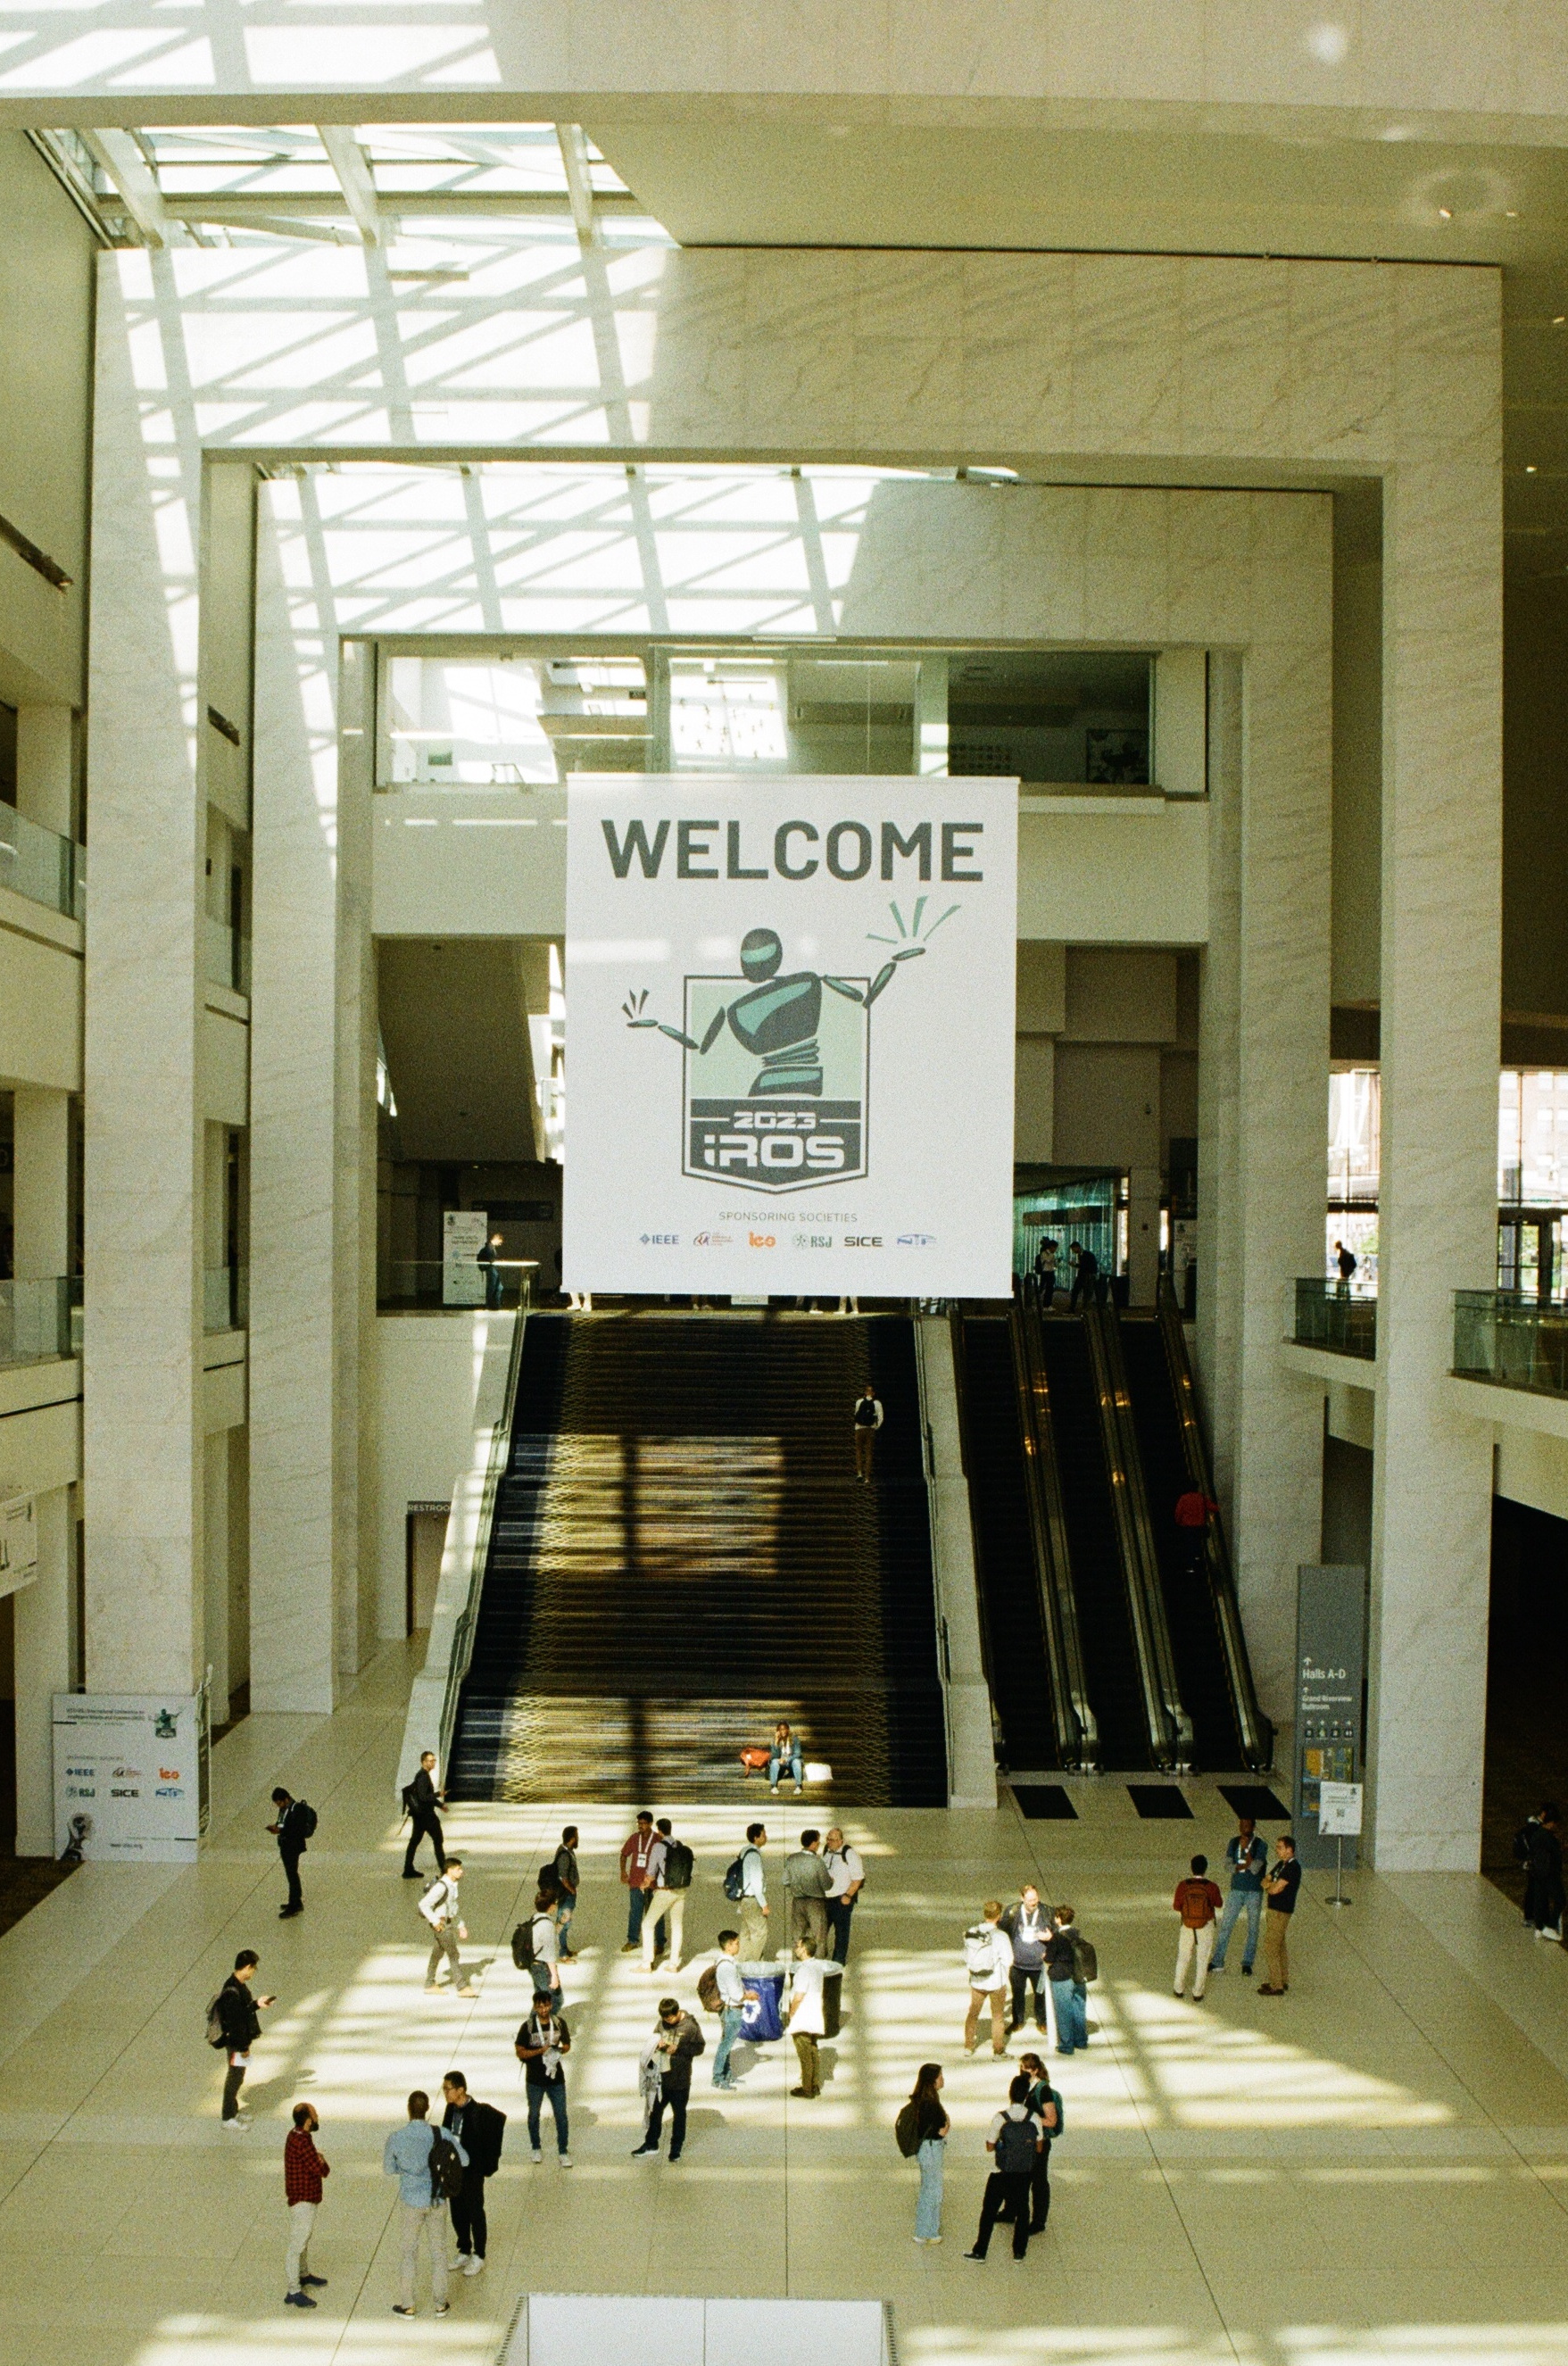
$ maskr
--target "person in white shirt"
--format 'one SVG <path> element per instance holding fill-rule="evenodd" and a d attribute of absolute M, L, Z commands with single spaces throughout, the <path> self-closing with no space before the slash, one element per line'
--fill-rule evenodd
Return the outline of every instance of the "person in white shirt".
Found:
<path fill-rule="evenodd" d="M 994 2162 L 985 2191 L 976 2244 L 964 2257 L 976 2262 L 986 2259 L 992 2227 L 1004 2205 L 1009 2205 L 1012 2226 L 1012 2251 L 1015 2261 L 1025 2259 L 1031 2229 L 1031 2176 L 1043 2141 L 1042 2123 L 1028 2106 L 1032 2081 L 1022 2072 L 1010 2081 L 1009 2106 L 993 2119 L 987 2139 L 987 2151 Z"/>
<path fill-rule="evenodd" d="M 790 2090 L 792 2096 L 813 2100 L 820 2095 L 820 2067 L 818 2040 L 825 2034 L 824 1988 L 824 1965 L 816 1959 L 813 1941 L 801 1937 L 795 1944 L 795 1965 L 792 1979 L 788 2020 L 800 2064 L 801 2084 Z"/>
<path fill-rule="evenodd" d="M 535 1995 L 548 1995 L 558 2011 L 564 2000 L 559 1976 L 559 1933 L 555 1915 L 555 1898 L 551 1893 L 541 1888 L 536 1892 L 531 1920 L 533 1955 L 531 1973 Z"/>
<path fill-rule="evenodd" d="M 1011 1943 L 1000 1924 L 1003 1908 L 999 1900 L 987 1900 L 983 1910 L 983 1922 L 965 1933 L 964 1949 L 970 1989 L 970 2000 L 964 2037 L 965 2054 L 973 2054 L 978 2042 L 978 2025 L 982 2011 L 988 2007 L 991 2015 L 993 2052 L 998 2057 L 1006 2053 L 1007 2037 L 1005 2004 L 1013 1962 Z"/>
<path fill-rule="evenodd" d="M 419 1899 L 419 1911 L 432 1928 L 434 1938 L 426 1968 L 425 1993 L 434 1993 L 439 1984 L 437 1977 L 444 1955 L 448 1964 L 450 1989 L 468 1999 L 479 1994 L 462 1970 L 457 1943 L 469 1935 L 458 1911 L 458 1887 L 464 1869 L 461 1858 L 448 1857 L 445 1870 Z"/>
<path fill-rule="evenodd" d="M 829 1959 L 842 1966 L 847 1963 L 854 1903 L 864 1882 L 864 1866 L 858 1852 L 846 1844 L 841 1829 L 834 1826 L 826 1832 L 821 1859 L 830 1879 L 825 1903 L 827 1919 L 831 1937 Z"/>
<path fill-rule="evenodd" d="M 762 1958 L 767 1940 L 770 1911 L 765 1894 L 764 1868 L 761 1852 L 767 1842 L 766 1827 L 759 1822 L 747 1827 L 746 1845 L 741 1853 L 742 1885 L 739 1955 L 743 1962 L 756 1962 Z"/>
<path fill-rule="evenodd" d="M 737 2083 L 729 2069 L 731 2052 L 740 2031 L 746 2000 L 759 1993 L 745 1983 L 739 1968 L 739 1934 L 732 1929 L 724 1929 L 717 1933 L 718 1951 L 714 1968 L 721 2006 L 721 2033 L 714 2064 L 712 2085 L 722 2090 L 733 2090 Z"/>
<path fill-rule="evenodd" d="M 862 1395 L 854 1403 L 853 1416 L 856 1477 L 863 1484 L 871 1478 L 875 1436 L 883 1424 L 884 1410 L 872 1383 L 867 1380 Z"/>

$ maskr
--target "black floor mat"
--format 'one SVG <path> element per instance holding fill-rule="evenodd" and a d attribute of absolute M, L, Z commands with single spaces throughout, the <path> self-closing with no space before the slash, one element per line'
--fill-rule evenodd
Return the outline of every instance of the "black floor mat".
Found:
<path fill-rule="evenodd" d="M 1291 1820 L 1291 1810 L 1267 1785 L 1219 1785 L 1220 1794 L 1239 1818 L 1250 1818 L 1257 1821 Z"/>
<path fill-rule="evenodd" d="M 1021 1813 L 1026 1820 L 1077 1820 L 1077 1811 L 1066 1788 L 1056 1785 L 1015 1785 L 1011 1787 Z"/>
<path fill-rule="evenodd" d="M 1128 1784 L 1126 1787 L 1140 1818 L 1147 1820 L 1192 1820 L 1193 1812 L 1183 1793 L 1174 1786 L 1161 1785 Z"/>

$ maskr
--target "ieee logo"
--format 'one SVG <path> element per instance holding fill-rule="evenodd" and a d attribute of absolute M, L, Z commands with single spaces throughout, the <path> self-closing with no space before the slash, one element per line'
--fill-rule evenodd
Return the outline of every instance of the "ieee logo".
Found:
<path fill-rule="evenodd" d="M 642 1245 L 675 1245 L 679 1244 L 679 1236 L 675 1234 L 649 1234 L 645 1233 L 639 1236 Z"/>

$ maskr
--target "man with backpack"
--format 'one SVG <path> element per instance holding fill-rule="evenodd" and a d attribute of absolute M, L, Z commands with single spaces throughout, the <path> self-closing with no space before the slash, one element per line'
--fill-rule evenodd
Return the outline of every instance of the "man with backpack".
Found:
<path fill-rule="evenodd" d="M 208 2043 L 227 2055 L 228 2068 L 222 2095 L 221 2122 L 224 2127 L 236 2133 L 251 2127 L 251 2116 L 240 2108 L 239 2098 L 248 2067 L 251 2046 L 260 2034 L 259 2011 L 276 2001 L 273 1994 L 256 1995 L 252 1988 L 259 1959 L 256 1951 L 245 1948 L 237 1954 L 231 1974 L 209 2007 L 207 2021 Z"/>
<path fill-rule="evenodd" d="M 963 2037 L 966 2056 L 974 2052 L 977 2043 L 980 2014 L 988 2008 L 992 2025 L 993 2053 L 999 2057 L 1006 2054 L 1007 2035 L 1004 2003 L 1009 1989 L 1013 1961 L 1011 1944 L 1001 1925 L 1003 1909 L 999 1900 L 991 1899 L 985 1904 L 982 1921 L 964 1932 L 964 1959 L 971 1998 Z"/>
<path fill-rule="evenodd" d="M 303 1911 L 303 1900 L 299 1871 L 299 1861 L 317 1827 L 316 1812 L 306 1801 L 294 1799 L 285 1787 L 275 1787 L 271 1797 L 277 1812 L 273 1823 L 266 1828 L 276 1838 L 288 1885 L 288 1898 L 279 1910 L 280 1919 L 288 1919 Z"/>
<path fill-rule="evenodd" d="M 1031 2178 L 1044 2138 L 1041 2124 L 1029 2106 L 1032 2082 L 1027 2073 L 1021 2072 L 1010 2082 L 1007 2107 L 994 2119 L 987 2139 L 987 2151 L 995 2163 L 987 2181 L 976 2244 L 964 2256 L 971 2260 L 985 2261 L 992 2228 L 1005 2205 L 1012 2225 L 1012 2255 L 1016 2261 L 1025 2259 L 1032 2224 Z"/>
<path fill-rule="evenodd" d="M 558 1973 L 558 1932 L 556 1921 L 554 1893 L 542 1886 L 536 1890 L 530 1917 L 515 1928 L 513 1940 L 513 1959 L 516 1968 L 529 1971 L 536 1996 L 548 1996 L 557 2009 L 563 2000 Z"/>
<path fill-rule="evenodd" d="M 1193 2001 L 1202 2000 L 1216 1933 L 1216 1917 L 1224 1903 L 1218 1886 L 1209 1878 L 1207 1855 L 1196 1854 L 1190 1860 L 1190 1876 L 1178 1882 L 1173 1898 L 1173 1910 L 1181 1918 L 1173 1991 L 1178 1998 L 1183 1997 L 1189 1967 L 1194 1964 Z"/>
<path fill-rule="evenodd" d="M 445 1873 L 446 1866 L 442 1827 L 436 1809 L 444 1796 L 434 1786 L 435 1753 L 427 1750 L 421 1757 L 417 1772 L 402 1792 L 402 1803 L 412 1826 L 402 1870 L 404 1880 L 421 1877 L 413 1859 L 421 1839 L 428 1834 L 433 1842 L 438 1873 Z"/>
<path fill-rule="evenodd" d="M 563 1829 L 560 1844 L 555 1854 L 553 1867 L 558 1896 L 555 1913 L 559 1961 L 569 1963 L 577 1961 L 570 1944 L 570 1934 L 580 1887 L 580 1873 L 576 1851 L 580 1832 L 574 1824 Z"/>
<path fill-rule="evenodd" d="M 451 2220 L 457 2248 L 452 2270 L 473 2277 L 484 2270 L 488 2238 L 488 2225 L 484 2192 L 486 2180 L 499 2171 L 506 2124 L 504 2112 L 470 2096 L 463 2073 L 454 2070 L 443 2079 L 444 2110 L 442 2130 L 461 2144 L 468 2157 L 460 2191 L 450 2200 Z"/>
<path fill-rule="evenodd" d="M 822 1862 L 829 1881 L 824 1905 L 831 1937 L 830 1960 L 846 1966 L 855 1903 L 864 1883 L 864 1866 L 859 1852 L 846 1843 L 841 1829 L 834 1826 L 825 1833 Z"/>
<path fill-rule="evenodd" d="M 1046 1970 L 1051 1988 L 1058 2053 L 1066 2056 L 1088 2046 L 1087 1983 L 1096 1973 L 1092 1950 L 1077 1928 L 1074 1907 L 1066 1904 L 1057 1907 L 1046 1947 Z"/>
<path fill-rule="evenodd" d="M 727 1871 L 724 1881 L 725 1898 L 741 1908 L 739 1957 L 743 1962 L 761 1961 L 768 1936 L 769 1908 L 766 1898 L 762 1850 L 768 1840 L 764 1824 L 758 1822 L 748 1825 L 745 1846 Z"/>
<path fill-rule="evenodd" d="M 652 1975 L 660 1928 L 666 1929 L 669 1953 L 665 1969 L 671 1977 L 680 1972 L 682 1951 L 684 1910 L 694 1866 L 694 1853 L 687 1844 L 674 1837 L 670 1818 L 660 1818 L 658 1822 L 649 1867 L 652 1886 L 643 1917 L 642 1934 L 644 1968 Z"/>
<path fill-rule="evenodd" d="M 424 1986 L 426 1994 L 437 1992 L 439 1970 L 444 1955 L 447 1961 L 450 1989 L 467 1999 L 479 1994 L 462 1970 L 458 1943 L 469 1935 L 458 1914 L 458 1887 L 463 1873 L 463 1860 L 455 1857 L 448 1859 L 444 1872 L 433 1882 L 419 1901 L 419 1911 L 432 1928 L 433 1941 L 427 1964 Z"/>
<path fill-rule="evenodd" d="M 1514 1840 L 1514 1855 L 1525 1870 L 1524 1920 L 1541 1940 L 1561 1940 L 1563 1906 L 1563 1857 L 1560 1827 L 1561 1812 L 1555 1802 L 1547 1802 L 1521 1826 Z"/>
<path fill-rule="evenodd" d="M 757 1997 L 757 1989 L 746 1986 L 739 1966 L 740 1935 L 731 1928 L 718 1932 L 716 1964 L 698 1979 L 698 1996 L 707 2009 L 720 2016 L 721 2032 L 713 2067 L 713 2086 L 721 2090 L 732 2090 L 737 2083 L 728 2071 L 731 2054 L 741 2029 L 746 2000 Z"/>
<path fill-rule="evenodd" d="M 460 2138 L 434 2130 L 428 2124 L 429 2097 L 421 2090 L 408 2095 L 408 2121 L 387 2136 L 383 2156 L 383 2173 L 399 2177 L 401 2226 L 400 2247 L 400 2297 L 392 2312 L 404 2318 L 414 2317 L 418 2256 L 422 2243 L 429 2253 L 434 2315 L 441 2316 L 448 2312 L 446 2252 L 442 2220 L 448 2203 L 459 2192 L 468 2157 Z"/>

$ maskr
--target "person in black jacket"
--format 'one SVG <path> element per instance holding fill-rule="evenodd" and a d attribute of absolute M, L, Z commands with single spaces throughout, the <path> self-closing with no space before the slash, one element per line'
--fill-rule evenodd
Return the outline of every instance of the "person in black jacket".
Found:
<path fill-rule="evenodd" d="M 275 1821 L 266 1828 L 276 1837 L 288 1884 L 288 1898 L 278 1911 L 282 1920 L 302 1912 L 303 1901 L 299 1876 L 299 1861 L 308 1845 L 307 1828 L 310 1813 L 305 1802 L 294 1799 L 286 1788 L 279 1786 L 271 1795 L 277 1812 Z"/>
<path fill-rule="evenodd" d="M 434 1848 L 437 1871 L 444 1874 L 446 1868 L 442 1826 L 436 1809 L 444 1796 L 434 1786 L 435 1753 L 428 1751 L 422 1754 L 418 1770 L 403 1792 L 403 1804 L 412 1824 L 402 1873 L 403 1879 L 422 1878 L 413 1860 L 421 1838 L 428 1834 Z"/>
<path fill-rule="evenodd" d="M 260 2011 L 276 2001 L 273 1994 L 254 1994 L 253 1985 L 259 1959 L 255 1951 L 245 1949 L 235 1956 L 233 1971 L 215 2000 L 228 2067 L 223 2091 L 221 2116 L 223 2126 L 237 2132 L 252 2125 L 249 2114 L 240 2110 L 239 2098 L 245 2076 L 251 2046 L 260 2034 Z"/>
<path fill-rule="evenodd" d="M 463 2073 L 454 2070 L 442 2080 L 445 2104 L 442 2126 L 460 2141 L 468 2156 L 461 2191 L 449 2204 L 457 2249 L 453 2269 L 473 2277 L 484 2270 L 488 2234 L 484 2188 L 486 2180 L 499 2170 L 506 2123 L 505 2113 L 470 2096 Z"/>
<path fill-rule="evenodd" d="M 693 2015 L 682 2009 L 677 1999 L 667 1997 L 660 2000 L 652 2053 L 660 2076 L 660 2091 L 653 2101 L 643 2141 L 633 2152 L 634 2158 L 658 2154 L 665 2103 L 670 2105 L 671 2120 L 671 2164 L 679 2160 L 683 2146 L 694 2059 L 705 2049 L 705 2037 Z"/>

